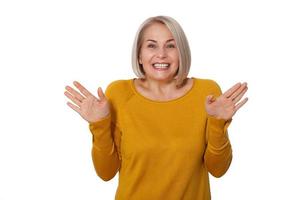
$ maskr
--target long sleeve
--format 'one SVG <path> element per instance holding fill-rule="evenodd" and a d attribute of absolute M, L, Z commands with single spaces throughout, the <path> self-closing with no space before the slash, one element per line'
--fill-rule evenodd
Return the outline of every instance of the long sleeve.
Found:
<path fill-rule="evenodd" d="M 207 142 L 207 146 L 206 151 L 204 157 L 205 164 L 208 170 L 212 175 L 216 177 L 220 177 L 225 174 L 229 167 L 231 163 L 232 159 L 232 150 L 229 138 L 227 129 L 233 119 L 228 120 L 218 119 L 208 115 L 207 120 L 206 128 Z M 215 82 L 215 86 L 213 90 L 214 95 L 217 96 L 221 95 L 221 89 Z"/>
<path fill-rule="evenodd" d="M 181 199 L 190 200 L 211 200 L 209 177 L 209 173 L 215 176 L 220 176 L 226 172 L 231 160 L 231 148 L 227 133 L 227 127 L 231 121 L 218 120 L 207 115 L 204 102 L 207 95 L 212 94 L 216 96 L 222 94 L 216 83 L 210 80 L 194 78 L 193 87 L 184 95 L 178 98 L 166 101 L 157 101 L 141 95 L 135 88 L 134 79 L 113 81 L 107 88 L 106 96 L 110 103 L 111 107 L 110 115 L 108 115 L 97 122 L 90 124 L 90 129 L 93 134 L 93 162 L 98 175 L 104 180 L 110 180 L 119 170 L 118 183 L 115 198 L 117 200 L 177 200 Z"/>
<path fill-rule="evenodd" d="M 98 176 L 105 181 L 108 181 L 113 178 L 118 171 L 120 166 L 121 160 L 120 148 L 120 129 L 112 122 L 111 118 L 112 118 L 110 113 L 109 115 L 99 121 L 95 122 L 89 124 L 89 128 L 93 136 L 92 158 L 95 170 Z"/>

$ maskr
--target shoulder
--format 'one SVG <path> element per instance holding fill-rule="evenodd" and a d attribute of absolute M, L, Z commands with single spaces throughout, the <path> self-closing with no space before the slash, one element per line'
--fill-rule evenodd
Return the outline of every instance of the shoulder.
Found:
<path fill-rule="evenodd" d="M 116 103 L 117 104 L 122 104 L 123 102 L 128 100 L 132 95 L 132 93 L 130 87 L 131 87 L 130 84 L 131 79 L 118 79 L 120 80 L 115 80 L 109 83 L 106 88 L 105 92 L 105 96 L 111 101 Z"/>
<path fill-rule="evenodd" d="M 129 83 L 130 79 L 118 79 L 120 80 L 115 80 L 109 83 L 106 88 L 105 93 L 108 95 L 116 95 L 127 91 L 129 90 L 127 90 L 130 85 L 129 86 L 130 82 Z"/>
<path fill-rule="evenodd" d="M 195 79 L 198 83 L 200 90 L 206 92 L 204 93 L 208 93 L 212 94 L 217 95 L 222 93 L 221 88 L 218 83 L 214 80 L 210 79 L 196 78 Z"/>
<path fill-rule="evenodd" d="M 220 88 L 219 84 L 214 80 L 210 79 L 196 78 L 195 79 L 199 84 L 202 88 L 207 88 L 211 89 L 216 88 Z"/>
<path fill-rule="evenodd" d="M 107 85 L 106 90 L 114 90 L 118 89 L 117 90 L 121 88 L 126 87 L 128 80 L 124 79 L 118 79 L 120 80 L 115 80 L 111 82 Z"/>

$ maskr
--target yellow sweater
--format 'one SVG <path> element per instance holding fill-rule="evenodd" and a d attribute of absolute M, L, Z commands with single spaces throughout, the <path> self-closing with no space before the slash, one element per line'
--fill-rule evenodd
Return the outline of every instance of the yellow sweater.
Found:
<path fill-rule="evenodd" d="M 205 96 L 212 94 L 219 97 L 221 90 L 217 83 L 211 80 L 192 77 L 194 81 L 193 87 L 183 96 L 169 101 L 155 101 L 143 96 L 138 92 L 133 84 L 133 79 L 121 80 L 114 81 L 108 85 L 105 94 L 111 104 L 111 113 L 100 121 L 88 124 L 93 137 L 92 159 L 95 169 L 99 177 L 106 181 L 112 179 L 119 171 L 118 187 L 115 196 L 115 200 L 211 200 L 208 171 L 215 177 L 221 177 L 229 168 L 232 158 L 232 151 L 227 132 L 227 128 L 232 120 L 225 121 L 208 116 L 205 110 Z"/>

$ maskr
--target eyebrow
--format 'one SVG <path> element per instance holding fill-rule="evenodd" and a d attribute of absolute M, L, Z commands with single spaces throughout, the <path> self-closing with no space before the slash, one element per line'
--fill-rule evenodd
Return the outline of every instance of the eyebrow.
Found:
<path fill-rule="evenodd" d="M 157 43 L 157 41 L 155 40 L 150 39 L 146 40 L 152 42 Z M 170 39 L 165 42 L 168 42 L 175 41 L 173 40 L 175 39 Z"/>

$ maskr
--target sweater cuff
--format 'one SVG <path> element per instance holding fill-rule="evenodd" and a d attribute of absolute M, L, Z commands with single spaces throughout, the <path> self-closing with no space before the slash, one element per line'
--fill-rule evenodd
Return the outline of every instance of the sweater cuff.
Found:
<path fill-rule="evenodd" d="M 111 118 L 111 113 L 108 114 L 108 115 L 98 121 L 89 123 L 89 128 L 93 130 L 98 128 L 102 128 L 102 129 L 108 126 L 109 124 L 110 126 Z"/>
<path fill-rule="evenodd" d="M 211 148 L 215 150 L 220 150 L 224 148 L 228 145 L 229 141 L 227 130 L 232 121 L 232 118 L 228 120 L 220 119 L 214 118 L 216 117 L 208 116 L 209 130 L 208 142 Z"/>
<path fill-rule="evenodd" d="M 227 120 L 222 119 L 218 119 L 212 116 L 208 116 L 208 119 L 211 126 L 217 127 L 223 129 L 227 129 L 230 124 L 232 120 L 232 118 Z"/>
<path fill-rule="evenodd" d="M 93 136 L 93 145 L 97 147 L 97 149 L 104 149 L 111 148 L 113 141 L 111 134 L 111 114 L 110 114 L 98 121 L 89 123 L 89 128 Z"/>

